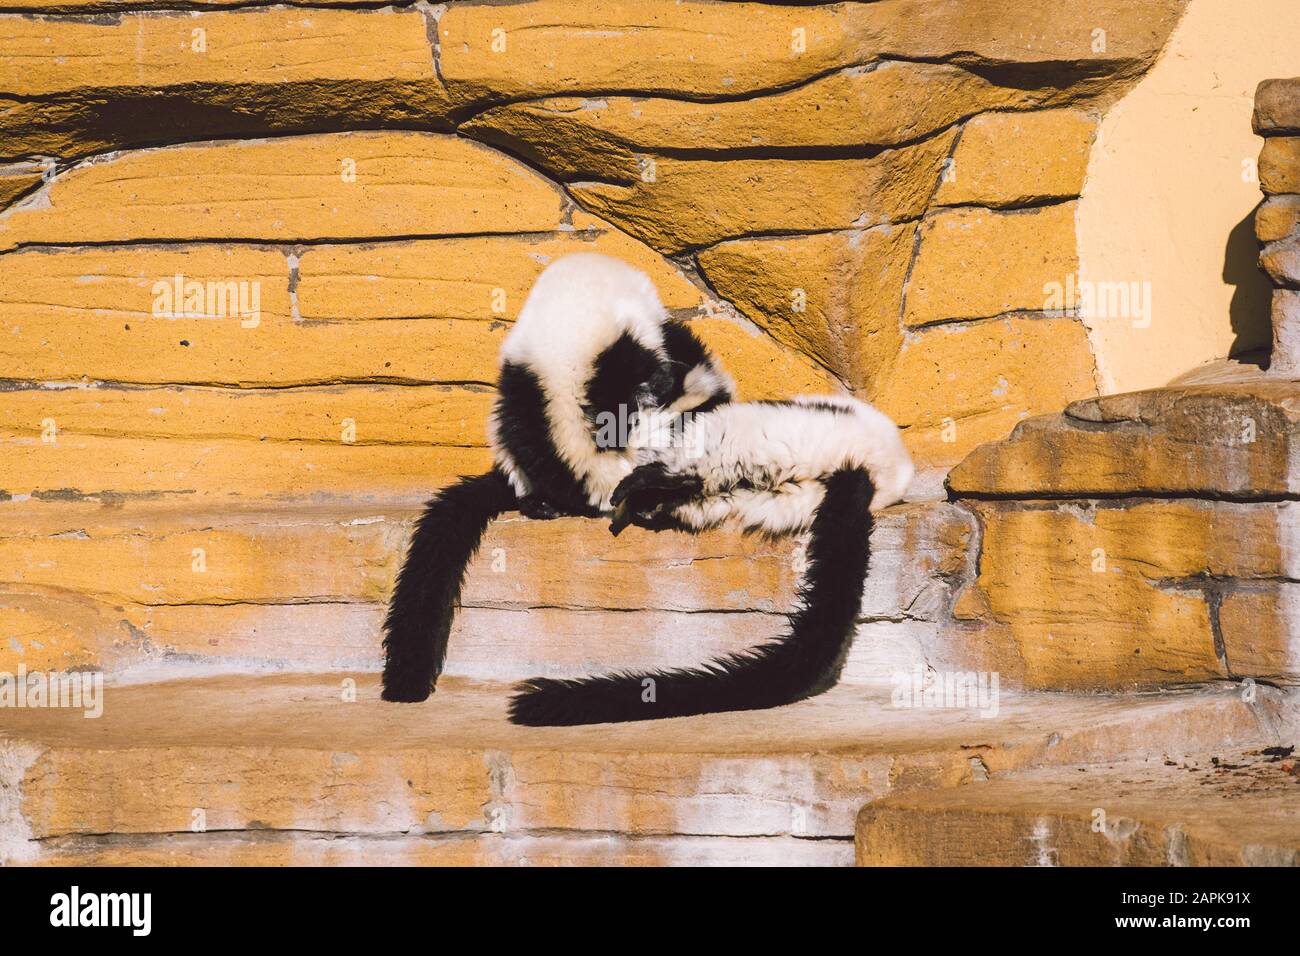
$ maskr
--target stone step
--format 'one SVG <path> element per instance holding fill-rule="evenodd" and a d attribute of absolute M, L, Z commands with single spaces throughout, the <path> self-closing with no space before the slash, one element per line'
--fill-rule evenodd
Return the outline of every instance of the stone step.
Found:
<path fill-rule="evenodd" d="M 877 519 L 859 629 L 842 678 L 853 683 L 935 671 L 943 680 L 967 672 L 996 673 L 1002 686 L 1043 689 L 1117 690 L 1221 680 L 1295 683 L 1291 502 L 1091 501 L 1053 509 L 1031 501 L 914 502 L 886 510 Z M 97 668 L 138 681 L 217 672 L 377 670 L 382 663 L 379 625 L 420 502 L 409 497 L 365 503 L 300 498 L 185 510 L 172 499 L 107 501 L 52 495 L 0 502 L 0 670 Z M 758 644 L 782 632 L 802 565 L 802 541 L 768 542 L 722 531 L 695 536 L 630 529 L 615 540 L 603 522 L 571 518 L 539 523 L 510 513 L 493 523 L 469 572 L 446 672 L 482 680 L 581 675 L 616 669 L 689 665 Z"/>
<path fill-rule="evenodd" d="M 1300 602 L 1296 454 L 1300 433 L 1297 383 L 1220 369 L 1191 384 L 1078 401 L 1059 414 L 1025 420 L 1006 440 L 981 446 L 949 474 L 950 494 L 977 515 L 980 554 L 977 577 L 953 611 L 979 637 L 984 659 L 975 669 L 996 671 L 1026 687 L 1069 690 L 1118 689 L 1222 678 L 1300 684 Z"/>
<path fill-rule="evenodd" d="M 266 506 L 186 511 L 166 501 L 130 500 L 113 507 L 86 500 L 13 500 L 0 504 L 0 670 L 99 668 L 109 672 L 218 670 L 379 668 L 380 622 L 418 502 L 344 506 L 297 500 Z M 564 676 L 622 667 L 659 667 L 694 663 L 777 636 L 793 603 L 802 554 L 800 540 L 770 542 L 723 531 L 697 536 L 630 529 L 616 540 L 603 522 L 572 518 L 537 523 L 510 513 L 493 524 L 467 577 L 462 611 L 451 645 L 447 673 L 505 681 L 542 674 Z M 873 536 L 874 569 L 866 584 L 861 638 L 845 674 L 850 680 L 917 662 L 922 639 L 936 634 L 954 585 L 966 567 L 972 519 L 954 506 L 937 502 L 893 508 L 881 516 Z"/>
<path fill-rule="evenodd" d="M 465 833 L 418 836 L 370 836 L 268 832 L 229 834 L 179 834 L 47 840 L 45 854 L 31 863 L 42 866 L 689 866 L 850 866 L 853 861 L 853 847 L 850 841 L 801 839 L 796 837 L 640 836 L 600 833 L 554 834 Z"/>
<path fill-rule="evenodd" d="M 1292 725 L 1283 745 L 1244 749 L 1225 746 L 1182 757 L 1166 757 L 1096 766 L 1065 766 L 1019 772 L 968 787 L 894 795 L 863 808 L 857 824 L 857 863 L 866 866 L 1300 866 L 1300 762 L 1294 755 L 1297 732 Z"/>
<path fill-rule="evenodd" d="M 449 678 L 430 702 L 412 707 L 383 704 L 373 675 L 238 676 L 104 687 L 96 720 L 74 709 L 0 708 L 0 861 L 140 862 L 173 859 L 256 862 L 373 861 L 700 862 L 848 862 L 855 817 L 864 803 L 918 788 L 953 788 L 1020 769 L 1117 760 L 1176 759 L 1215 748 L 1237 752 L 1278 744 L 1279 725 L 1295 726 L 1284 695 L 1266 687 L 1249 703 L 1227 687 L 1127 697 L 1000 693 L 996 711 L 894 707 L 888 687 L 842 685 L 810 701 L 762 713 L 737 713 L 599 728 L 517 728 L 505 721 L 506 686 Z"/>
<path fill-rule="evenodd" d="M 1300 417 L 1295 408 L 1296 384 L 1256 375 L 1249 378 L 1117 394 L 1074 402 L 1061 413 L 1025 420 L 1006 440 L 983 445 L 950 473 L 947 486 L 958 497 L 1045 500 L 1070 498 L 1155 496 L 1247 501 L 1275 500 L 1295 496 L 1300 477 L 1290 451 L 1300 437 Z"/>

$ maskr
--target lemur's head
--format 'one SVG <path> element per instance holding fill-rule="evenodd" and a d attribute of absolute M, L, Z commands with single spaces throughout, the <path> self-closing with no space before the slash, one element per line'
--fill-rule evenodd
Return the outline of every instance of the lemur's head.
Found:
<path fill-rule="evenodd" d="M 638 410 L 643 411 L 668 407 L 679 395 L 679 375 L 675 366 L 681 364 L 656 356 L 652 369 L 645 370 L 649 373 L 637 386 L 634 395 L 634 400 Z"/>
<path fill-rule="evenodd" d="M 668 320 L 661 326 L 665 348 L 669 356 L 668 367 L 672 376 L 671 397 L 667 405 L 674 412 L 679 413 L 710 409 L 718 404 L 732 401 L 734 394 L 734 386 L 730 378 L 717 364 L 703 344 L 691 331 L 686 323 Z"/>

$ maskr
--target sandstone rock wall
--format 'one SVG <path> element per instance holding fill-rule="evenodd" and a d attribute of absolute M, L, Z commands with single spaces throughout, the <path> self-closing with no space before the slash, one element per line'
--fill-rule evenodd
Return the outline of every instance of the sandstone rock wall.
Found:
<path fill-rule="evenodd" d="M 1109 691 L 1215 680 L 1300 683 L 1295 386 L 1278 378 L 1100 398 L 1097 362 L 1077 309 L 1053 307 L 1044 290 L 1078 272 L 1081 193 L 1103 116 L 1152 67 L 1184 6 L 1182 0 L 878 0 L 868 3 L 729 3 L 710 0 L 533 0 L 377 7 L 355 0 L 0 0 L 0 669 L 107 670 L 114 699 L 103 723 L 27 709 L 8 712 L 0 755 L 0 859 L 91 862 L 845 862 L 852 817 L 864 801 L 897 797 L 863 816 L 862 859 L 952 858 L 988 830 L 1009 863 L 1043 848 L 1045 813 L 1075 849 L 1096 799 L 1058 799 L 1084 765 L 1246 751 L 1291 741 L 1293 694 L 1219 687 L 1156 695 L 1022 694 L 1013 687 Z M 393 709 L 378 701 L 376 669 L 381 610 L 420 498 L 458 472 L 482 470 L 497 346 L 545 263 L 573 249 L 602 249 L 649 270 L 674 314 L 694 324 L 753 398 L 847 387 L 891 412 L 931 480 L 951 469 L 949 501 L 915 501 L 879 516 L 858 634 L 840 688 L 763 722 L 738 713 L 696 723 L 519 735 L 502 720 L 503 689 L 476 681 L 688 664 L 759 642 L 781 629 L 804 558 L 798 542 L 630 532 L 614 541 L 597 521 L 497 521 L 471 571 L 444 681 L 432 707 Z M 1292 831 L 1249 825 L 1224 838 L 1206 819 L 1274 819 L 1283 801 L 1231 792 L 1183 838 L 1146 853 L 1061 855 L 1067 862 L 1295 859 Z M 860 684 L 900 672 L 942 681 L 972 670 L 997 672 L 1007 693 L 1002 722 L 912 709 Z M 1160 793 L 1119 807 L 1150 828 L 1183 833 L 1168 781 L 1120 769 L 1102 778 Z M 1289 289 L 1294 203 L 1274 197 L 1259 216 L 1267 263 Z M 994 792 L 1014 819 L 906 796 L 921 787 L 979 796 L 991 777 L 1048 767 Z M 276 670 L 317 673 L 178 680 L 188 670 Z M 937 806 L 943 819 L 917 827 L 913 814 Z M 200 809 L 214 833 L 188 833 Z M 1291 143 L 1290 120 L 1266 130 Z"/>
<path fill-rule="evenodd" d="M 1258 87 L 1253 128 L 1267 140 L 1257 168 L 1266 200 L 1258 209 L 1254 228 L 1264 246 L 1260 261 L 1274 281 L 1275 348 L 1269 373 L 1224 362 L 1168 387 L 1075 401 L 1061 413 L 1029 419 L 1017 426 L 1008 439 L 979 447 L 949 473 L 950 495 L 975 514 L 975 572 L 963 581 L 952 606 L 953 624 L 925 657 L 933 667 L 976 666 L 1028 687 L 1071 690 L 1133 688 L 1215 680 L 1300 684 L 1300 619 L 1297 450 L 1300 446 L 1300 314 L 1293 307 L 1300 284 L 1300 194 L 1300 80 L 1268 80 Z"/>
<path fill-rule="evenodd" d="M 1297 519 L 1297 390 L 1293 382 L 1258 380 L 1161 389 L 1081 401 L 1057 415 L 1027 420 L 1008 440 L 982 447 L 949 474 L 951 492 L 975 511 L 979 526 L 978 571 L 955 602 L 956 627 L 932 659 L 970 661 L 971 647 L 987 668 L 1029 687 L 1061 689 L 1133 688 L 1221 679 L 1300 684 L 1300 621 Z"/>
<path fill-rule="evenodd" d="M 0 298 L 7 379 L 230 387 L 372 383 L 490 383 L 492 353 L 539 262 L 595 237 L 657 274 L 676 308 L 720 317 L 706 326 L 751 395 L 845 387 L 876 401 L 899 420 L 922 463 L 944 469 L 982 441 L 1003 436 L 1024 413 L 1052 410 L 1095 391 L 1092 356 L 1076 317 L 1045 315 L 1044 282 L 1062 281 L 1076 266 L 1073 216 L 1098 115 L 1152 63 L 1181 10 L 1181 0 L 1135 5 L 1109 0 L 1031 8 L 1001 0 L 897 0 L 800 6 L 656 0 L 541 0 L 354 9 L 350 6 L 213 8 L 205 3 L 43 0 L 0 9 L 0 203 L 0 253 L 9 256 Z M 179 273 L 196 280 L 261 282 L 264 320 L 258 329 L 198 328 L 154 315 L 152 282 Z M 355 406 L 373 441 L 386 399 Z M 479 414 L 447 444 L 481 445 Z M 448 452 L 436 475 L 459 469 L 465 455 Z"/>
<path fill-rule="evenodd" d="M 1259 161 L 1259 180 L 1266 199 L 1255 215 L 1256 236 L 1265 245 L 1259 261 L 1276 285 L 1272 300 L 1273 346 L 1270 372 L 1291 378 L 1300 378 L 1300 78 L 1268 80 L 1259 86 L 1254 122 L 1255 130 L 1266 139 Z"/>
<path fill-rule="evenodd" d="M 1181 0 L 1028 5 L 1007 0 L 912 0 L 800 5 L 662 0 L 541 0 L 396 6 L 211 4 L 186 0 L 0 0 L 0 549 L 4 554 L 1 663 L 116 668 L 161 660 L 311 667 L 375 666 L 378 612 L 414 508 L 435 486 L 488 465 L 485 430 L 499 344 L 544 264 L 569 250 L 602 249 L 649 270 L 672 312 L 694 324 L 752 399 L 848 388 L 893 414 L 931 482 L 980 443 L 1002 437 L 1022 418 L 1096 393 L 1094 360 L 1077 314 L 1049 310 L 1043 288 L 1076 270 L 1076 208 L 1099 116 L 1155 61 L 1182 8 Z M 480 677 L 695 659 L 772 633 L 792 594 L 795 547 L 772 552 L 724 535 L 693 542 L 666 537 L 611 551 L 600 529 L 565 522 L 543 531 L 502 530 L 503 578 L 475 576 L 453 670 Z M 855 672 L 919 660 L 937 640 L 970 556 L 972 516 L 940 503 L 883 520 Z M 618 644 L 615 614 L 638 609 L 655 641 Z M 542 568 L 536 552 L 572 561 Z"/>

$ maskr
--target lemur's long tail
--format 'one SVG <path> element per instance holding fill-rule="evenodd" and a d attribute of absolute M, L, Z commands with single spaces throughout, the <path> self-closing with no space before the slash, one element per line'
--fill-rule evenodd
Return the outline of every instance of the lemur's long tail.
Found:
<path fill-rule="evenodd" d="M 516 495 L 504 475 L 495 469 L 482 476 L 460 478 L 459 482 L 442 490 L 429 502 L 414 531 L 389 604 L 384 626 L 385 662 L 382 699 L 397 702 L 418 702 L 427 699 L 443 666 L 451 627 L 466 568 L 477 551 L 488 523 L 517 504 Z"/>
<path fill-rule="evenodd" d="M 790 629 L 784 637 L 742 653 L 686 670 L 618 674 L 582 680 L 533 679 L 519 685 L 510 706 L 510 719 L 517 724 L 540 726 L 571 725 L 647 720 L 725 711 L 760 709 L 790 703 L 821 693 L 835 683 L 854 634 L 869 557 L 870 503 L 874 488 L 865 470 L 838 470 L 824 481 L 826 492 L 811 525 L 807 567 L 799 592 L 800 606 L 790 617 Z"/>

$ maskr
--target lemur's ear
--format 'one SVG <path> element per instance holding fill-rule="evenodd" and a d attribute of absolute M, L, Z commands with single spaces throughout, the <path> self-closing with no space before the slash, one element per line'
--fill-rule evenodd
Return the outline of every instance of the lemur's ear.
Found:
<path fill-rule="evenodd" d="M 734 400 L 734 383 L 710 353 L 706 347 L 685 322 L 670 320 L 664 323 L 663 331 L 665 348 L 673 365 L 680 393 L 691 397 L 689 408 L 711 407 Z"/>
<path fill-rule="evenodd" d="M 713 360 L 706 347 L 685 322 L 677 320 L 669 320 L 664 323 L 663 330 L 665 348 L 672 361 L 690 367 L 705 362 L 712 363 Z"/>

